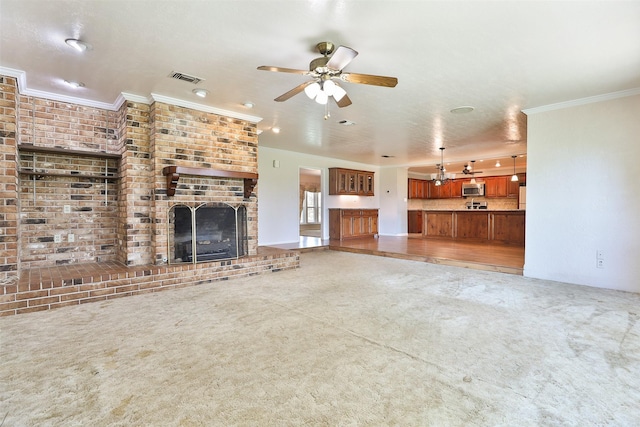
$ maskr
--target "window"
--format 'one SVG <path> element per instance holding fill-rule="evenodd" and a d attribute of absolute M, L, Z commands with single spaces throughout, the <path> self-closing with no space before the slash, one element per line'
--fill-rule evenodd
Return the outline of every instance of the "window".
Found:
<path fill-rule="evenodd" d="M 316 192 L 304 191 L 304 197 L 303 204 L 300 221 L 301 224 L 317 224 L 321 222 L 321 192 Z"/>

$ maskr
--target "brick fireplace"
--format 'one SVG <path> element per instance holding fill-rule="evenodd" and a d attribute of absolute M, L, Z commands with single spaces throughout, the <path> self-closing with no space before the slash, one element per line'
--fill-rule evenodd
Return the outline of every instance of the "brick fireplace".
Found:
<path fill-rule="evenodd" d="M 4 262 L 0 275 L 0 314 L 14 314 L 211 281 L 230 277 L 299 267 L 297 253 L 284 251 L 264 255 L 257 246 L 257 139 L 256 124 L 246 120 L 159 102 L 149 104 L 127 101 L 116 111 L 95 108 L 21 95 L 13 78 L 0 76 L 2 115 L 0 166 L 7 177 L 0 185 L 0 198 L 4 209 L 0 219 L 0 257 Z M 145 271 L 146 280 L 139 279 L 137 273 L 128 281 L 119 274 L 112 277 L 77 277 L 33 283 L 24 279 L 37 271 L 81 265 L 99 266 L 104 263 L 114 263 L 132 271 Z M 196 228 L 203 233 L 176 238 L 175 218 L 186 218 L 188 213 L 202 219 Z M 190 270 L 183 282 L 167 279 L 167 275 Z M 181 223 L 180 233 L 186 233 L 185 223 Z M 234 229 L 222 231 L 223 226 Z"/>

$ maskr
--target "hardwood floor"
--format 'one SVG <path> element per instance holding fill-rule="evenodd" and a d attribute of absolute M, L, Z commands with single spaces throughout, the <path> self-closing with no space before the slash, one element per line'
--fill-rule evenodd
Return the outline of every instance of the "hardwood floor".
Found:
<path fill-rule="evenodd" d="M 274 246 L 283 249 L 318 250 L 326 249 L 398 258 L 482 270 L 495 271 L 513 274 L 522 275 L 524 260 L 524 247 L 501 244 L 493 244 L 455 241 L 442 239 L 424 239 L 418 234 L 405 237 L 381 236 L 377 238 L 367 238 L 343 240 L 322 240 L 318 238 L 301 237 L 299 244 L 280 245 Z"/>

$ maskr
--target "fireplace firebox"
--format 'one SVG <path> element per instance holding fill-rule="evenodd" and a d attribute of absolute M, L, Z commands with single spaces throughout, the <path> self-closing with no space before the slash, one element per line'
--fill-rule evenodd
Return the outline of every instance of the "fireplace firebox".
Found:
<path fill-rule="evenodd" d="M 238 258 L 247 254 L 247 224 L 246 209 L 244 205 L 233 206 L 223 203 L 207 203 L 193 207 L 181 204 L 172 206 L 169 210 L 169 234 L 169 263 L 194 263 Z"/>

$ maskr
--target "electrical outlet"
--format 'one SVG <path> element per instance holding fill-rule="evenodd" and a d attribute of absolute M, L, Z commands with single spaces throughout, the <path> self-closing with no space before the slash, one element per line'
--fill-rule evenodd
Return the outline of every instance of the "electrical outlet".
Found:
<path fill-rule="evenodd" d="M 71 209 L 70 205 L 64 205 L 63 208 L 63 213 L 71 213 Z"/>
<path fill-rule="evenodd" d="M 602 250 L 597 250 L 596 253 L 596 259 L 599 260 L 603 260 L 604 258 L 604 251 Z"/>
<path fill-rule="evenodd" d="M 61 243 L 62 239 L 62 236 L 59 234 L 55 234 L 54 237 L 54 243 Z"/>
<path fill-rule="evenodd" d="M 68 234 L 67 237 L 68 242 L 74 242 L 75 240 L 75 235 L 73 234 Z"/>
<path fill-rule="evenodd" d="M 604 267 L 604 260 L 602 259 L 598 259 L 596 263 L 596 267 L 600 269 L 603 269 Z"/>

